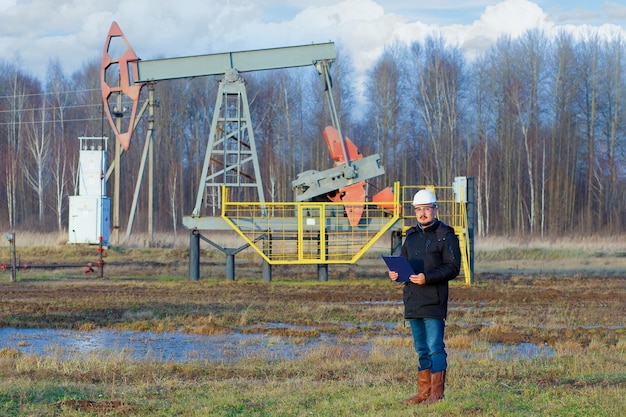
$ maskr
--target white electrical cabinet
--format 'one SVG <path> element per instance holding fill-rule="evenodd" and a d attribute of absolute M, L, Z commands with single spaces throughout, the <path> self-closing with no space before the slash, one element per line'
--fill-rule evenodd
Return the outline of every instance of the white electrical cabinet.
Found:
<path fill-rule="evenodd" d="M 107 137 L 80 137 L 79 174 L 79 195 L 69 197 L 68 242 L 72 244 L 99 244 L 101 237 L 103 245 L 108 245 L 110 232 L 110 200 L 106 195 L 106 182 L 104 178 L 106 167 Z"/>
<path fill-rule="evenodd" d="M 103 240 L 103 245 L 108 245 L 110 226 L 110 199 L 107 197 L 83 196 L 70 196 L 69 201 L 69 222 L 68 226 L 69 236 L 69 243 L 78 244 L 99 244 L 101 236 Z"/>
<path fill-rule="evenodd" d="M 106 195 L 105 184 L 103 180 L 103 176 L 106 171 L 106 154 L 100 149 L 90 149 L 81 149 L 80 153 L 79 168 L 79 196 L 92 195 L 99 196 Z"/>
<path fill-rule="evenodd" d="M 452 188 L 453 186 L 454 199 L 455 203 L 467 203 L 468 201 L 467 189 L 468 185 L 468 177 L 455 177 L 453 183 Z"/>

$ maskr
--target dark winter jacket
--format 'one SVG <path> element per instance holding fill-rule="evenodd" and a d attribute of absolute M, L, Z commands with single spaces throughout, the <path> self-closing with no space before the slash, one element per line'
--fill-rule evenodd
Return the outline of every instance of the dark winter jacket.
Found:
<path fill-rule="evenodd" d="M 448 281 L 456 278 L 459 273 L 461 264 L 461 256 L 458 239 L 451 227 L 436 219 L 433 224 L 424 229 L 417 226 L 411 227 L 407 232 L 401 252 L 409 261 L 422 259 L 426 281 L 425 285 L 418 285 L 410 282 L 405 284 L 403 291 L 403 298 L 405 309 L 405 318 L 435 318 L 445 320 L 447 315 L 448 291 L 449 293 Z"/>

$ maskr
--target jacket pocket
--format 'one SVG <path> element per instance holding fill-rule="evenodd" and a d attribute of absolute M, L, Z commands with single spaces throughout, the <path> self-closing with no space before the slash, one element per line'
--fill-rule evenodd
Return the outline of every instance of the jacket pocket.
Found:
<path fill-rule="evenodd" d="M 437 286 L 428 286 L 424 285 L 408 284 L 406 289 L 403 293 L 403 300 L 405 305 L 411 310 L 418 309 L 423 306 L 437 305 L 440 301 L 439 294 Z"/>
<path fill-rule="evenodd" d="M 418 303 L 423 306 L 434 305 L 439 304 L 439 294 L 436 286 L 419 286 L 415 294 L 418 300 Z"/>

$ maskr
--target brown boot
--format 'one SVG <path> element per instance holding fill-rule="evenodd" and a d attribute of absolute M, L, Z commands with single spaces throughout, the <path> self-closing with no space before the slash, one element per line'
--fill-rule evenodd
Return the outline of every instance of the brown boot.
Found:
<path fill-rule="evenodd" d="M 446 371 L 442 371 L 431 374 L 431 391 L 429 397 L 421 404 L 426 406 L 436 402 L 444 398 L 445 378 Z"/>
<path fill-rule="evenodd" d="M 424 401 L 428 398 L 431 393 L 431 374 L 430 369 L 426 369 L 418 372 L 418 393 L 414 396 L 403 400 L 403 404 L 416 404 L 420 403 Z"/>

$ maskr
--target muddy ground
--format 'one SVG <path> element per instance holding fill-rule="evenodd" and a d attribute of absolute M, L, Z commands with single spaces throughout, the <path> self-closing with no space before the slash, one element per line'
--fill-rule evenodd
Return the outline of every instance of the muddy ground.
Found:
<path fill-rule="evenodd" d="M 11 282 L 9 271 L 0 274 L 0 327 L 92 329 L 109 328 L 161 331 L 181 330 L 201 334 L 212 334 L 229 331 L 271 333 L 286 336 L 314 336 L 319 329 L 344 335 L 354 334 L 383 335 L 408 332 L 402 321 L 401 287 L 389 281 L 379 258 L 363 259 L 355 265 L 330 266 L 328 282 L 318 282 L 315 266 L 275 266 L 272 270 L 272 282 L 263 282 L 260 261 L 245 257 L 236 263 L 236 280 L 225 280 L 225 262 L 221 259 L 204 259 L 201 266 L 201 278 L 198 282 L 188 280 L 187 261 L 180 251 L 177 259 L 144 259 L 109 256 L 103 278 L 94 273 L 85 274 L 82 268 L 53 268 L 20 270 L 16 284 Z M 594 342 L 614 345 L 626 337 L 626 256 L 592 256 L 552 261 L 476 261 L 475 285 L 467 286 L 461 278 L 451 283 L 447 337 L 451 343 L 460 345 L 477 341 L 511 344 L 525 342 L 548 345 L 567 343 L 584 346 Z M 272 327 L 268 323 L 315 326 L 307 329 Z M 397 329 L 385 324 L 398 323 Z"/>

